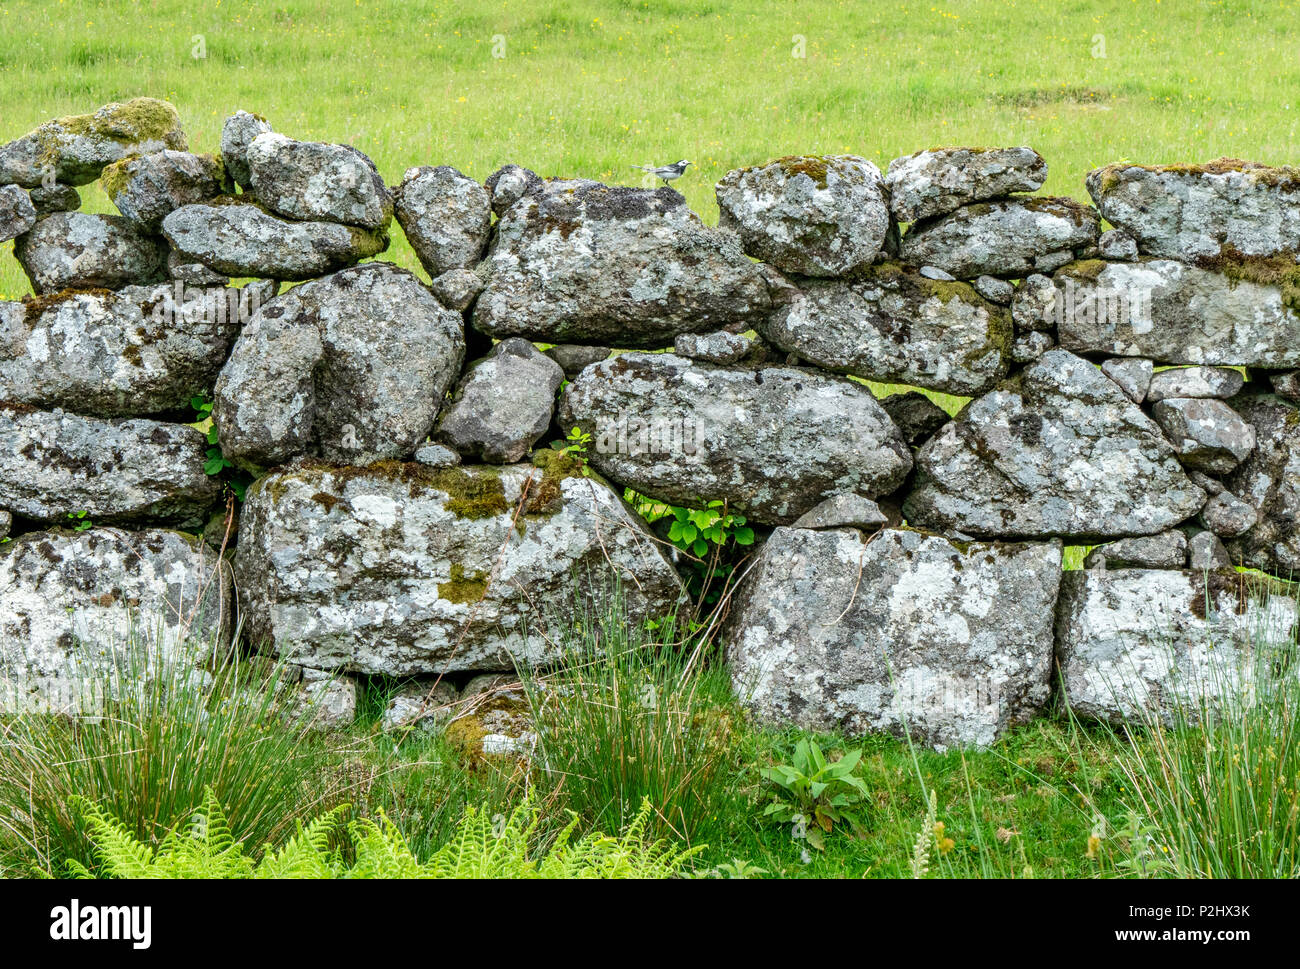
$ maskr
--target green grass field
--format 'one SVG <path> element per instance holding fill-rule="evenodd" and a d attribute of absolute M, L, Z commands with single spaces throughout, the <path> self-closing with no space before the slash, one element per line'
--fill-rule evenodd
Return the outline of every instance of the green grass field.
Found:
<path fill-rule="evenodd" d="M 1300 4 L 1289 0 L 1104 2 L 1008 0 L 785 3 L 774 0 L 565 0 L 471 4 L 425 0 L 410 2 L 152 2 L 12 0 L 0 7 L 0 138 L 14 138 L 44 120 L 138 95 L 163 97 L 177 104 L 195 150 L 216 150 L 223 119 L 238 107 L 258 111 L 291 137 L 352 143 L 373 158 L 389 183 L 414 164 L 450 164 L 481 180 L 506 161 L 524 164 L 543 174 L 581 175 L 620 184 L 640 184 L 631 164 L 691 159 L 698 165 L 676 184 L 707 222 L 717 220 L 712 186 L 726 171 L 790 153 L 857 153 L 883 166 L 898 155 L 941 144 L 1028 144 L 1040 150 L 1051 166 L 1045 192 L 1084 197 L 1082 178 L 1094 166 L 1124 158 L 1157 164 L 1234 155 L 1277 164 L 1300 161 Z M 20 270 L 7 258 L 0 273 L 0 291 L 12 298 L 29 291 Z M 387 257 L 415 269 L 410 251 L 399 237 Z M 101 193 L 85 191 L 87 210 L 110 210 Z"/>

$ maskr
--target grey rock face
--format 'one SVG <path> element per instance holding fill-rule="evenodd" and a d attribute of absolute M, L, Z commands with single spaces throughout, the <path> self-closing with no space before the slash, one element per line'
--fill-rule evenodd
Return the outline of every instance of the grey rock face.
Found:
<path fill-rule="evenodd" d="M 1157 425 L 1091 364 L 1063 350 L 1052 350 L 995 390 L 975 400 L 925 444 L 917 454 L 917 484 L 903 506 L 908 520 L 924 527 L 955 530 L 982 537 L 1049 537 L 1099 538 L 1151 534 L 1163 531 L 1200 511 L 1206 494 L 1190 482 Z"/>
<path fill-rule="evenodd" d="M 1295 596 L 1282 590 L 1245 590 L 1239 577 L 1193 571 L 1127 569 L 1114 572 L 1090 570 L 1063 573 L 1057 623 L 1057 652 L 1066 700 L 1077 715 L 1118 723 L 1158 719 L 1172 726 L 1180 709 L 1195 719 L 1204 699 L 1212 703 L 1224 692 L 1235 692 L 1248 702 L 1257 667 L 1254 654 L 1256 643 L 1284 644 L 1292 635 L 1297 618 Z"/>
<path fill-rule="evenodd" d="M 821 530 L 843 528 L 854 528 L 869 532 L 877 531 L 889 521 L 876 502 L 860 495 L 844 493 L 824 500 L 794 522 L 794 528 Z"/>
<path fill-rule="evenodd" d="M 169 214 L 163 221 L 163 232 L 171 246 L 189 261 L 199 262 L 221 273 L 237 277 L 250 276 L 292 281 L 310 279 L 339 269 L 386 250 L 389 240 L 384 234 L 329 222 L 290 222 L 264 212 L 255 205 L 237 204 L 209 205 L 186 205 Z"/>
<path fill-rule="evenodd" d="M 7 538 L 11 530 L 13 522 L 11 513 L 6 510 L 0 510 L 0 539 Z"/>
<path fill-rule="evenodd" d="M 142 232 L 153 233 L 158 231 L 165 216 L 183 205 L 202 202 L 221 194 L 228 185 L 221 161 L 209 154 L 200 155 L 168 150 L 147 155 L 133 157 L 117 162 L 105 169 L 103 181 L 106 192 L 123 217 Z"/>
<path fill-rule="evenodd" d="M 1137 166 L 1120 163 L 1091 171 L 1086 180 L 1088 191 L 1105 219 L 1134 236 L 1142 252 L 1155 256 L 1192 261 L 1236 252 L 1251 257 L 1300 252 L 1300 169 L 1274 168 L 1225 158 L 1200 166 Z"/>
<path fill-rule="evenodd" d="M 241 186 L 246 188 L 250 186 L 250 175 L 246 157 L 249 145 L 261 134 L 271 132 L 273 127 L 259 116 L 240 110 L 224 121 L 220 144 L 222 159 L 228 173 Z"/>
<path fill-rule="evenodd" d="M 1055 346 L 1055 341 L 1052 335 L 1046 332 L 1032 331 L 1018 334 L 1013 342 L 1010 357 L 1013 362 L 1023 364 L 1033 362 L 1039 359 L 1049 350 Z"/>
<path fill-rule="evenodd" d="M 1300 400 L 1300 371 L 1290 371 L 1286 372 L 1270 374 L 1269 379 L 1273 392 L 1279 396 L 1293 401 Z"/>
<path fill-rule="evenodd" d="M 1233 570 L 1233 561 L 1219 537 L 1210 531 L 1198 531 L 1188 539 L 1188 567 L 1193 570 L 1201 571 L 1212 570 Z"/>
<path fill-rule="evenodd" d="M 1111 229 L 1102 233 L 1098 241 L 1099 254 L 1101 258 L 1114 261 L 1135 261 L 1139 254 L 1137 243 L 1132 236 L 1120 229 Z"/>
<path fill-rule="evenodd" d="M 219 496 L 218 484 L 203 471 L 207 445 L 205 434 L 187 426 L 140 419 L 111 421 L 0 405 L 0 507 L 41 522 L 66 525 L 68 516 L 84 511 L 93 522 L 157 522 L 192 528 L 201 525 Z"/>
<path fill-rule="evenodd" d="M 557 392 L 565 375 L 558 364 L 521 338 L 509 338 L 495 345 L 487 357 L 473 364 L 456 389 L 438 424 L 437 437 L 464 456 L 473 456 L 494 464 L 511 464 L 522 459 L 550 426 Z"/>
<path fill-rule="evenodd" d="M 534 172 L 521 166 L 509 164 L 497 170 L 484 183 L 491 199 L 492 211 L 499 217 L 524 195 L 540 190 L 544 183 L 543 179 Z"/>
<path fill-rule="evenodd" d="M 668 346 L 678 333 L 747 328 L 770 308 L 770 298 L 761 272 L 742 252 L 733 235 L 707 227 L 686 207 L 684 198 L 667 188 L 653 191 L 580 183 L 552 183 L 515 203 L 500 219 L 488 258 L 488 284 L 474 306 L 474 328 L 496 338 L 513 335 L 553 343 L 586 343 L 628 347 Z"/>
<path fill-rule="evenodd" d="M 1169 398 L 1208 398 L 1227 399 L 1236 395 L 1242 388 L 1244 379 L 1241 373 L 1234 369 L 1210 367 L 1186 367 L 1161 371 L 1153 375 L 1146 397 L 1148 401 L 1153 402 Z"/>
<path fill-rule="evenodd" d="M 70 212 L 54 214 L 40 220 L 32 230 L 16 239 L 14 252 L 37 293 L 51 293 L 70 288 L 114 288 L 157 281 L 164 277 L 165 249 L 157 239 L 139 232 L 123 217 Z"/>
<path fill-rule="evenodd" d="M 18 185 L 7 185 L 0 188 L 0 242 L 7 241 L 30 230 L 36 224 L 37 212 L 27 192 Z"/>
<path fill-rule="evenodd" d="M 248 146 L 245 155 L 251 187 L 257 198 L 277 214 L 293 219 L 337 223 L 374 230 L 383 230 L 393 218 L 393 201 L 372 161 L 352 146 L 298 141 L 273 132 L 258 134 Z"/>
<path fill-rule="evenodd" d="M 449 166 L 425 167 L 407 169 L 402 184 L 394 191 L 396 216 L 422 265 L 432 278 L 452 270 L 472 268 L 482 259 L 488 242 L 491 219 L 491 198 L 483 186 Z"/>
<path fill-rule="evenodd" d="M 430 289 L 443 305 L 458 312 L 463 312 L 469 308 L 482 290 L 485 282 L 479 274 L 469 269 L 453 269 L 431 279 Z"/>
<path fill-rule="evenodd" d="M 1155 535 L 1122 539 L 1096 547 L 1084 559 L 1084 568 L 1122 569 L 1127 568 L 1154 569 L 1181 569 L 1187 566 L 1187 537 L 1181 530 L 1172 529 Z"/>
<path fill-rule="evenodd" d="M 1016 288 L 1012 283 L 990 275 L 983 275 L 976 278 L 972 284 L 979 294 L 990 301 L 1002 305 L 1010 305 L 1013 300 Z"/>
<path fill-rule="evenodd" d="M 1055 325 L 1052 313 L 1056 298 L 1056 290 L 1051 278 L 1040 273 L 1034 273 L 1025 278 L 1015 290 L 1011 305 L 1012 319 L 1018 331 L 1050 331 Z"/>
<path fill-rule="evenodd" d="M 715 187 L 720 213 L 719 228 L 736 232 L 746 253 L 786 271 L 813 276 L 841 276 L 871 264 L 883 247 L 890 224 L 883 181 L 878 168 L 871 161 L 852 155 L 830 156 L 790 156 L 761 166 L 731 171 Z"/>
<path fill-rule="evenodd" d="M 1105 361 L 1101 366 L 1102 373 L 1115 382 L 1132 401 L 1139 404 L 1145 400 L 1154 374 L 1154 366 L 1152 360 L 1140 358 L 1112 358 Z"/>
<path fill-rule="evenodd" d="M 1283 368 L 1300 364 L 1300 315 L 1285 305 L 1279 287 L 1235 279 L 1169 259 L 1136 263 L 1079 262 L 1060 271 L 1054 279 L 1059 292 L 1055 311 L 1062 347 L 1078 352 L 1147 357 L 1162 363 L 1268 367 Z"/>
<path fill-rule="evenodd" d="M 705 334 L 679 334 L 674 342 L 674 354 L 716 364 L 728 364 L 737 362 L 749 352 L 753 344 L 751 339 L 743 334 L 736 334 L 720 331 L 715 333 Z"/>
<path fill-rule="evenodd" d="M 1026 147 L 988 149 L 974 148 L 946 148 L 924 151 L 892 160 L 888 168 L 885 180 L 889 193 L 891 211 L 895 219 L 905 223 L 949 213 L 969 203 L 999 198 L 1017 192 L 1033 192 L 1042 186 L 1047 176 L 1047 164 L 1037 152 Z"/>
<path fill-rule="evenodd" d="M 416 462 L 434 468 L 452 467 L 461 463 L 460 455 L 452 449 L 436 444 L 426 444 L 417 449 L 413 457 Z"/>
<path fill-rule="evenodd" d="M 75 187 L 56 184 L 51 186 L 32 187 L 28 193 L 38 217 L 62 211 L 74 211 L 80 208 L 81 198 Z"/>
<path fill-rule="evenodd" d="M 1241 535 L 1253 528 L 1259 521 L 1258 512 L 1251 506 L 1225 490 L 1210 499 L 1202 513 L 1201 520 L 1211 532 L 1222 539 L 1230 539 Z M 1225 553 L 1229 562 L 1233 560 L 1225 548 Z"/>
<path fill-rule="evenodd" d="M 648 532 L 606 485 L 563 468 L 563 460 L 550 466 L 461 467 L 435 471 L 416 465 L 376 466 L 366 469 L 320 467 L 272 474 L 250 488 L 242 514 L 235 569 L 249 641 L 269 644 L 278 653 L 315 668 L 401 675 L 467 670 L 499 670 L 520 662 L 553 660 L 554 638 L 546 637 L 551 607 L 565 614 L 575 595 L 598 597 L 607 582 L 621 580 L 630 621 L 638 623 L 669 611 L 680 594 L 679 578 Z"/>
<path fill-rule="evenodd" d="M 268 284 L 257 282 L 241 290 L 221 287 L 189 288 L 177 283 L 148 286 L 131 286 L 115 292 L 96 291 L 74 292 L 41 310 L 39 301 L 31 305 L 9 303 L 0 308 L 0 400 L 49 409 L 59 407 L 99 418 L 188 411 L 191 396 L 210 390 L 242 325 L 272 293 Z"/>
<path fill-rule="evenodd" d="M 243 330 L 215 387 L 214 419 L 226 458 L 252 470 L 270 467 L 305 454 L 357 465 L 409 455 L 427 438 L 447 390 L 460 370 L 464 353 L 463 323 L 459 315 L 443 307 L 411 273 L 386 263 L 371 263 L 302 284 L 262 306 Z"/>
<path fill-rule="evenodd" d="M 229 276 L 218 273 L 199 262 L 186 262 L 184 257 L 174 251 L 169 250 L 166 266 L 167 276 L 173 280 L 194 286 L 227 286 L 230 281 Z"/>
<path fill-rule="evenodd" d="M 0 184 L 14 183 L 30 188 L 53 182 L 79 186 L 94 181 L 106 165 L 133 154 L 146 154 L 165 149 L 186 150 L 187 142 L 175 108 L 169 103 L 151 98 L 137 98 L 127 102 L 106 104 L 92 114 L 60 118 L 45 123 L 26 135 L 0 147 Z"/>
<path fill-rule="evenodd" d="M 1223 474 L 1232 471 L 1254 449 L 1256 438 L 1255 428 L 1222 401 L 1197 398 L 1168 398 L 1157 402 L 1152 409 L 1153 416 L 1175 448 L 1181 461 L 1187 466 L 1209 474 Z"/>
<path fill-rule="evenodd" d="M 936 265 L 960 279 L 970 279 L 982 275 L 1022 278 L 1039 268 L 1036 257 L 1095 245 L 1101 229 L 1096 210 L 1067 198 L 1035 197 L 974 204 L 937 218 L 914 224 L 901 240 L 900 258 L 907 263 Z"/>
<path fill-rule="evenodd" d="M 550 347 L 545 353 L 560 365 L 568 379 L 572 379 L 587 366 L 607 359 L 611 353 L 610 347 L 563 344 Z"/>
<path fill-rule="evenodd" d="M 126 531 L 114 528 L 95 528 L 82 532 L 30 532 L 0 548 L 0 711 L 95 713 L 104 694 L 98 689 L 114 667 L 143 670 L 160 657 L 183 666 L 199 663 L 227 647 L 231 624 L 229 567 L 194 537 L 167 530 Z"/>
<path fill-rule="evenodd" d="M 918 446 L 933 435 L 950 419 L 948 413 L 919 391 L 909 391 L 901 394 L 894 394 L 881 399 L 880 404 L 899 428 L 904 440 L 911 446 Z"/>
<path fill-rule="evenodd" d="M 765 341 L 825 369 L 883 382 L 906 384 L 957 395 L 976 395 L 990 388 L 1007 373 L 1013 336 L 1010 316 L 1004 308 L 983 299 L 968 284 L 931 281 L 897 264 L 884 263 L 848 280 L 799 280 L 799 292 L 769 315 L 757 328 Z"/>
<path fill-rule="evenodd" d="M 695 505 L 702 500 L 723 500 L 755 521 L 788 524 L 826 498 L 843 491 L 878 497 L 896 490 L 911 468 L 912 456 L 895 425 L 866 388 L 846 380 L 808 371 L 779 367 L 752 369 L 716 367 L 668 354 L 625 354 L 587 368 L 568 386 L 560 401 L 561 427 L 577 426 L 594 437 L 590 463 L 610 479 L 644 494 L 676 504 Z"/>
<path fill-rule="evenodd" d="M 1060 575 L 1060 544 L 956 546 L 942 538 L 908 530 L 886 530 L 867 540 L 858 530 L 775 529 L 736 595 L 724 640 L 736 693 L 760 722 L 856 735 L 876 731 L 905 734 L 936 747 L 991 745 L 1009 726 L 1031 718 L 1049 697 L 1052 647 L 1052 616 Z"/>
<path fill-rule="evenodd" d="M 1233 400 L 1233 406 L 1242 417 L 1249 421 L 1256 431 L 1256 448 L 1226 481 L 1228 490 L 1250 505 L 1258 513 L 1259 523 L 1229 543 L 1230 557 L 1244 565 L 1287 576 L 1300 573 L 1300 417 L 1295 406 L 1268 396 L 1244 396 Z"/>

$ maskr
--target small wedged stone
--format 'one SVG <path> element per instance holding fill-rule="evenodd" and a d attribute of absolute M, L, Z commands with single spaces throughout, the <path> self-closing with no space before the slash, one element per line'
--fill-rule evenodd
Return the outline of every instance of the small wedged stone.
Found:
<path fill-rule="evenodd" d="M 450 309 L 460 312 L 467 311 L 484 287 L 483 277 L 471 269 L 450 269 L 430 281 L 430 289 L 443 305 Z"/>
<path fill-rule="evenodd" d="M 273 131 L 271 125 L 261 117 L 243 110 L 238 110 L 224 121 L 220 142 L 221 156 L 227 171 L 237 184 L 245 188 L 250 187 L 250 174 L 247 161 L 247 151 L 249 146 L 259 135 Z"/>
<path fill-rule="evenodd" d="M 188 145 L 176 109 L 169 102 L 143 97 L 126 102 L 105 104 L 91 114 L 65 117 L 46 122 L 31 132 L 0 147 L 0 184 L 12 183 L 31 188 L 56 182 L 76 186 L 87 184 L 99 177 L 104 167 L 125 157 L 168 149 L 184 151 Z"/>
<path fill-rule="evenodd" d="M 0 712 L 93 714 L 101 711 L 107 685 L 122 686 L 123 670 L 139 669 L 142 681 L 162 660 L 180 667 L 195 667 L 227 651 L 232 625 L 230 567 L 195 537 L 163 529 L 128 530 L 97 527 L 78 532 L 63 530 L 29 532 L 0 547 Z"/>
<path fill-rule="evenodd" d="M 981 275 L 974 280 L 972 284 L 978 293 L 986 299 L 999 305 L 1011 305 L 1017 288 L 1012 283 L 990 275 Z"/>
<path fill-rule="evenodd" d="M 937 748 L 990 745 L 1010 727 L 1034 717 L 1051 693 L 1052 619 L 1060 575 L 1060 544 L 961 544 L 913 530 L 887 529 L 867 537 L 856 529 L 815 530 L 781 526 L 774 530 L 735 594 L 722 639 L 737 696 L 761 724 L 858 735 L 880 731 L 912 738 Z"/>
<path fill-rule="evenodd" d="M 508 338 L 495 345 L 486 357 L 472 364 L 458 385 L 438 421 L 436 437 L 462 455 L 477 458 L 492 464 L 512 464 L 522 459 L 549 428 L 555 408 L 556 393 L 564 379 L 562 367 L 522 338 Z"/>
<path fill-rule="evenodd" d="M 422 446 L 416 450 L 412 460 L 429 467 L 436 468 L 452 467 L 461 463 L 461 457 L 456 451 L 442 445 L 429 443 Z"/>
<path fill-rule="evenodd" d="M 349 145 L 297 141 L 273 132 L 258 134 L 249 144 L 244 155 L 248 168 L 251 188 L 257 199 L 278 215 L 295 220 L 335 223 L 378 231 L 386 228 L 393 217 L 393 199 L 370 158 Z"/>
<path fill-rule="evenodd" d="M 1058 271 L 1053 278 L 1059 293 L 1053 309 L 1060 345 L 1075 352 L 1151 358 L 1158 363 L 1257 367 L 1281 369 L 1300 365 L 1300 312 L 1288 304 L 1279 285 L 1197 268 L 1169 258 L 1134 263 L 1076 262 Z"/>
<path fill-rule="evenodd" d="M 1015 289 L 1011 305 L 1012 319 L 1018 331 L 1051 331 L 1055 325 L 1052 314 L 1056 299 L 1056 290 L 1051 278 L 1040 273 L 1033 273 L 1025 278 Z"/>
<path fill-rule="evenodd" d="M 589 365 L 600 362 L 608 358 L 612 351 L 610 347 L 566 344 L 560 344 L 551 347 L 545 351 L 546 355 L 557 362 L 563 370 L 567 379 L 572 379 Z"/>
<path fill-rule="evenodd" d="M 1256 430 L 1256 447 L 1241 465 L 1225 479 L 1226 489 L 1252 507 L 1259 517 L 1256 525 L 1228 542 L 1229 552 L 1235 563 L 1288 577 L 1300 574 L 1300 413 L 1295 405 L 1274 397 L 1244 395 L 1231 401 L 1234 408 Z"/>
<path fill-rule="evenodd" d="M 1233 253 L 1265 257 L 1300 253 L 1300 169 L 1288 167 L 1273 168 L 1237 159 L 1221 158 L 1203 165 L 1142 166 L 1118 163 L 1091 171 L 1085 180 L 1088 191 L 1105 219 L 1131 235 L 1143 254 L 1192 262 Z"/>
<path fill-rule="evenodd" d="M 890 224 L 884 181 L 878 168 L 869 160 L 853 155 L 789 156 L 763 165 L 731 171 L 714 187 L 720 213 L 719 228 L 737 233 L 746 253 L 785 271 L 811 276 L 842 276 L 870 265 L 883 248 Z"/>
<path fill-rule="evenodd" d="M 306 280 L 329 273 L 385 251 L 390 243 L 386 234 L 331 222 L 294 222 L 276 217 L 253 204 L 189 204 L 170 213 L 163 220 L 162 231 L 173 248 L 187 259 L 229 276 L 268 278 L 289 281 Z"/>
<path fill-rule="evenodd" d="M 1039 359 L 1049 350 L 1055 346 L 1055 338 L 1048 332 L 1030 331 L 1018 334 L 1013 342 L 1010 355 L 1012 361 L 1019 364 L 1025 364 L 1033 362 Z"/>
<path fill-rule="evenodd" d="M 487 284 L 473 307 L 473 326 L 491 337 L 519 336 L 547 343 L 578 343 L 647 348 L 670 346 L 678 333 L 747 329 L 771 308 L 771 299 L 762 273 L 744 254 L 733 234 L 705 226 L 672 189 L 641 190 L 576 181 L 548 182 L 512 205 L 499 220 L 485 265 Z"/>
<path fill-rule="evenodd" d="M 38 221 L 33 229 L 15 240 L 14 253 L 37 294 L 47 294 L 67 289 L 114 288 L 152 283 L 165 277 L 166 248 L 157 238 L 141 233 L 124 217 L 74 212 L 53 214 Z"/>
<path fill-rule="evenodd" d="M 923 527 L 985 537 L 1106 539 L 1162 532 L 1200 511 L 1206 494 L 1190 482 L 1159 427 L 1090 363 L 1057 348 L 972 403 L 918 450 L 916 483 L 903 506 L 908 520 Z"/>
<path fill-rule="evenodd" d="M 907 223 L 952 212 L 967 204 L 998 198 L 1018 192 L 1032 192 L 1040 189 L 1047 176 L 1047 164 L 1037 152 L 1027 147 L 995 148 L 967 148 L 956 147 L 927 150 L 895 159 L 888 166 L 885 183 L 889 193 L 891 213 L 898 222 Z"/>
<path fill-rule="evenodd" d="M 1153 375 L 1146 396 L 1147 401 L 1154 402 L 1169 398 L 1213 398 L 1226 400 L 1236 395 L 1243 387 L 1244 377 L 1238 370 L 1218 367 L 1192 366 L 1159 371 Z"/>
<path fill-rule="evenodd" d="M 1218 494 L 1212 495 L 1201 512 L 1201 520 L 1207 529 L 1222 538 L 1233 538 L 1243 534 L 1255 526 L 1259 517 L 1256 509 L 1226 490 L 1222 490 Z"/>
<path fill-rule="evenodd" d="M 6 242 L 28 231 L 36 224 L 37 212 L 28 193 L 19 185 L 6 185 L 0 188 L 0 242 Z"/>
<path fill-rule="evenodd" d="M 1124 569 L 1119 571 L 1088 570 L 1068 571 L 1062 576 L 1057 618 L 1056 649 L 1064 699 L 1076 715 L 1120 724 L 1159 721 L 1172 727 L 1185 718 L 1197 722 L 1205 701 L 1214 708 L 1223 696 L 1236 696 L 1230 711 L 1252 701 L 1255 674 L 1261 669 L 1253 651 L 1261 644 L 1280 649 L 1293 640 L 1298 613 L 1294 591 L 1245 577 L 1205 571 Z"/>
<path fill-rule="evenodd" d="M 221 160 L 212 155 L 166 150 L 143 156 L 134 156 L 112 164 L 105 169 L 102 180 L 105 191 L 122 216 L 141 232 L 156 233 L 166 215 L 183 205 L 203 202 L 222 194 L 229 186 Z"/>
<path fill-rule="evenodd" d="M 1233 562 L 1220 538 L 1211 531 L 1195 531 L 1188 540 L 1188 568 L 1197 571 L 1215 570 L 1232 570 Z"/>
<path fill-rule="evenodd" d="M 936 433 L 950 418 L 948 413 L 919 391 L 909 391 L 899 394 L 894 394 L 880 399 L 881 406 L 899 428 L 904 440 L 913 447 L 919 446 Z"/>
<path fill-rule="evenodd" d="M 381 718 L 381 728 L 385 733 L 422 732 L 431 732 L 439 725 L 451 719 L 455 712 L 455 705 L 460 694 L 450 682 L 440 678 L 434 681 L 415 681 L 398 688 L 391 696 Z"/>
<path fill-rule="evenodd" d="M 1035 260 L 1039 257 L 1094 245 L 1100 233 L 1100 219 L 1095 209 L 1064 197 L 1033 197 L 976 203 L 947 214 L 913 224 L 900 243 L 900 259 L 915 265 L 935 265 L 959 279 L 972 279 L 981 275 L 1020 278 L 1040 269 Z"/>
<path fill-rule="evenodd" d="M 669 354 L 627 353 L 586 368 L 563 392 L 559 413 L 561 427 L 575 427 L 591 435 L 590 464 L 609 479 L 658 500 L 694 507 L 704 500 L 721 500 L 756 522 L 789 524 L 827 497 L 845 491 L 871 496 L 888 495 L 902 484 L 912 465 L 912 454 L 888 415 L 865 387 L 843 378 L 787 367 L 721 367 Z"/>
<path fill-rule="evenodd" d="M 12 528 L 13 523 L 12 514 L 6 510 L 0 509 L 0 539 L 7 538 Z"/>
<path fill-rule="evenodd" d="M 1136 261 L 1139 254 L 1137 242 L 1131 235 L 1121 229 L 1111 229 L 1102 233 L 1098 241 L 1099 256 L 1103 259 L 1115 261 Z"/>
<path fill-rule="evenodd" d="M 680 334 L 675 338 L 673 352 L 677 355 L 716 364 L 727 364 L 734 363 L 745 357 L 752 347 L 752 340 L 745 335 L 720 331 L 715 333 L 703 334 Z"/>
<path fill-rule="evenodd" d="M 518 165 L 508 164 L 494 172 L 485 182 L 484 186 L 489 194 L 493 213 L 500 217 L 521 198 L 541 189 L 545 181 L 533 171 Z"/>
<path fill-rule="evenodd" d="M 43 185 L 31 188 L 28 194 L 38 217 L 60 212 L 78 210 L 81 205 L 81 198 L 76 188 L 68 185 L 55 184 L 50 186 Z"/>
<path fill-rule="evenodd" d="M 1187 537 L 1181 530 L 1172 529 L 1155 535 L 1127 538 L 1097 546 L 1084 559 L 1084 568 L 1124 569 L 1129 568 L 1152 569 L 1181 569 L 1187 567 Z"/>
<path fill-rule="evenodd" d="M 875 501 L 860 495 L 845 493 L 833 496 L 819 503 L 794 522 L 793 527 L 818 530 L 841 528 L 854 528 L 868 532 L 876 532 L 889 521 Z"/>
<path fill-rule="evenodd" d="M 1134 403 L 1142 403 L 1146 398 L 1154 372 L 1154 366 L 1152 360 L 1140 358 L 1112 358 L 1103 362 L 1101 366 L 1102 373 L 1117 384 Z"/>
<path fill-rule="evenodd" d="M 394 191 L 396 217 L 421 264 L 432 279 L 453 270 L 472 269 L 483 257 L 487 246 L 491 221 L 491 201 L 487 190 L 479 183 L 449 166 L 425 167 L 407 169 L 401 184 Z"/>
<path fill-rule="evenodd" d="M 358 690 L 356 678 L 315 669 L 302 668 L 293 710 L 289 715 L 311 729 L 322 732 L 343 731 L 356 720 Z"/>
<path fill-rule="evenodd" d="M 1203 398 L 1166 398 L 1155 403 L 1151 413 L 1177 451 L 1180 460 L 1187 466 L 1209 474 L 1226 474 L 1235 469 L 1253 450 L 1256 442 L 1255 428 L 1223 401 Z"/>
<path fill-rule="evenodd" d="M 767 342 L 827 370 L 887 383 L 899 383 L 961 396 L 977 395 L 993 387 L 1008 371 L 1014 334 L 1009 313 L 1002 307 L 983 299 L 967 283 L 932 281 L 897 263 L 881 263 L 844 280 L 799 279 L 797 293 L 755 327 Z"/>
<path fill-rule="evenodd" d="M 226 459 L 255 473 L 300 457 L 321 457 L 331 461 L 360 464 L 409 456 L 429 435 L 446 392 L 460 371 L 465 351 L 463 319 L 441 305 L 414 275 L 389 263 L 371 262 L 302 284 L 264 304 L 245 325 L 215 385 L 213 417 Z"/>
<path fill-rule="evenodd" d="M 379 464 L 364 468 L 318 466 L 273 473 L 251 485 L 243 508 L 234 568 L 248 640 L 312 668 L 395 676 L 499 669 L 558 659 L 554 622 L 567 626 L 585 608 L 595 608 L 612 584 L 619 583 L 628 621 L 637 625 L 673 610 L 681 593 L 680 579 L 642 522 L 628 510 L 618 494 L 554 451 L 548 465 L 466 466 L 435 470 L 415 464 Z"/>
<path fill-rule="evenodd" d="M 164 523 L 186 528 L 201 527 L 220 494 L 220 485 L 205 473 L 207 436 L 192 427 L 143 419 L 105 420 L 56 411 L 40 411 L 0 404 L 0 505 L 13 513 L 42 523 L 68 524 L 69 516 L 82 514 L 95 523 Z"/>

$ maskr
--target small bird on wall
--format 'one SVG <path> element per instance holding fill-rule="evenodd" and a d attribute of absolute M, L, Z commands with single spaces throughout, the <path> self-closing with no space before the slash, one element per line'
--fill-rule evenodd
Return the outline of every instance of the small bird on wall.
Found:
<path fill-rule="evenodd" d="M 640 165 L 631 166 L 654 175 L 662 180 L 666 184 L 682 176 L 690 162 L 686 160 L 680 160 L 673 164 L 666 166 Z"/>

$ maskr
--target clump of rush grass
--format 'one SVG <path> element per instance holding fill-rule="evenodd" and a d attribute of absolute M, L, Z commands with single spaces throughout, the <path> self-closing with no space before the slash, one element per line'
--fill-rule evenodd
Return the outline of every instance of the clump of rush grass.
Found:
<path fill-rule="evenodd" d="M 113 660 L 101 671 L 82 674 L 73 684 L 72 713 L 21 712 L 0 718 L 0 865 L 18 873 L 66 874 L 69 859 L 94 870 L 96 862 L 84 825 L 73 805 L 77 796 L 102 806 L 143 843 L 155 845 L 209 790 L 227 807 L 233 836 L 254 845 L 277 840 L 293 830 L 296 819 L 312 817 L 322 806 L 317 783 L 326 762 L 337 754 L 332 741 L 311 728 L 311 710 L 292 712 L 286 704 L 287 666 L 252 663 L 231 654 L 199 670 L 174 658 L 187 650 L 163 651 L 154 639 L 133 630 L 112 651 Z"/>
<path fill-rule="evenodd" d="M 671 617 L 654 625 L 630 621 L 622 595 L 615 592 L 566 623 L 555 624 L 554 639 L 560 658 L 552 669 L 527 668 L 520 671 L 536 724 L 537 787 L 593 827 L 616 831 L 634 819 L 644 798 L 656 808 L 650 835 L 692 845 L 731 800 L 738 772 L 732 762 L 738 719 L 725 670 L 708 661 L 708 645 L 679 639 L 680 627 Z"/>

